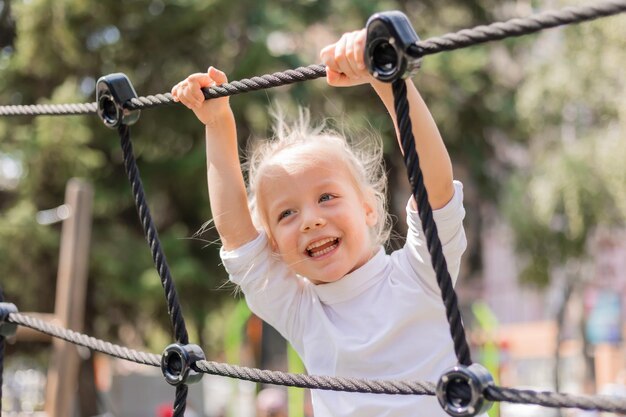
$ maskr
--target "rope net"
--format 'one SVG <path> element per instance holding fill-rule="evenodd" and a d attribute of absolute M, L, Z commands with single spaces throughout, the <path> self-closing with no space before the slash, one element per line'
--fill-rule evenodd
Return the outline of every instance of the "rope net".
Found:
<path fill-rule="evenodd" d="M 456 296 L 442 250 L 415 148 L 404 80 L 393 81 L 394 101 L 398 126 L 410 184 L 419 208 L 419 214 L 444 304 L 457 359 L 460 364 L 470 366 L 472 362 Z M 516 19 L 468 29 L 415 43 L 410 48 L 410 53 L 416 57 L 462 48 L 490 41 L 529 34 L 548 28 L 586 21 L 626 11 L 626 0 L 608 0 L 587 5 L 542 13 L 522 19 Z M 296 374 L 230 365 L 201 359 L 189 364 L 195 372 L 224 376 L 261 383 L 316 389 L 377 394 L 412 395 L 439 395 L 433 382 L 378 380 Z M 138 168 L 134 158 L 128 125 L 121 124 L 118 129 L 124 156 L 124 163 L 141 223 L 165 292 L 168 310 L 177 343 L 187 345 L 189 341 L 184 319 L 172 277 L 147 204 Z M 45 322 L 11 310 L 0 298 L 0 326 L 4 323 L 24 326 L 63 340 L 122 359 L 150 366 L 162 366 L 162 356 L 138 351 L 119 346 Z M 490 401 L 503 401 L 552 407 L 576 408 L 626 414 L 626 399 L 606 396 L 588 396 L 512 389 L 488 384 L 479 395 Z M 317 64 L 232 82 L 203 90 L 206 100 L 321 78 L 326 75 L 325 66 Z M 0 116 L 38 115 L 70 115 L 95 114 L 98 110 L 98 103 L 16 106 L 0 106 Z M 166 93 L 142 97 L 134 97 L 120 104 L 126 109 L 139 110 L 174 103 L 172 96 Z M 184 382 L 176 387 L 174 416 L 183 417 L 186 408 L 187 386 Z M 453 393 L 457 400 L 469 401 L 472 394 L 466 389 L 460 389 Z M 4 335 L 0 333 L 0 371 L 2 371 Z"/>

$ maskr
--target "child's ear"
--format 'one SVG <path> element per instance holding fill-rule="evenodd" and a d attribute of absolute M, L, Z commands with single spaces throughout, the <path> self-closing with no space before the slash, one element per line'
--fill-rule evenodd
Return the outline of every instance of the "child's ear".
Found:
<path fill-rule="evenodd" d="M 374 208 L 374 204 L 367 200 L 363 202 L 366 218 L 366 224 L 370 227 L 372 227 L 377 224 L 378 220 L 378 214 Z"/>

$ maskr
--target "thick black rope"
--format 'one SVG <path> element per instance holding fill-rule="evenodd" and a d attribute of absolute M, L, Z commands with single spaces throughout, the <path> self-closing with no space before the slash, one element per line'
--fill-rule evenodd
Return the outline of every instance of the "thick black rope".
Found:
<path fill-rule="evenodd" d="M 149 245 L 154 263 L 160 277 L 167 301 L 168 307 L 168 312 L 177 342 L 184 345 L 190 343 L 181 307 L 167 261 L 162 249 L 157 230 L 152 219 L 145 196 L 143 186 L 133 152 L 132 144 L 130 138 L 130 128 L 122 123 L 118 129 L 124 156 L 124 164 L 131 186 L 136 206 L 146 239 Z M 173 417 L 183 417 L 185 412 L 188 389 L 184 383 L 176 387 L 176 393 L 173 411 Z"/>
<path fill-rule="evenodd" d="M 531 34 L 542 30 L 570 24 L 579 23 L 621 13 L 626 11 L 626 0 L 609 0 L 607 1 L 600 1 L 581 6 L 569 7 L 554 11 L 546 11 L 523 18 L 516 18 L 501 22 L 478 26 L 471 29 L 467 29 L 418 42 L 413 51 L 419 56 L 429 55 L 445 51 L 449 51 L 492 41 Z"/>
<path fill-rule="evenodd" d="M 527 35 L 545 29 L 592 20 L 621 13 L 626 11 L 626 0 L 605 0 L 582 6 L 570 7 L 555 11 L 548 11 L 522 18 L 517 18 L 476 27 L 417 42 L 411 51 L 416 56 L 429 55 L 445 51 L 449 51 L 496 40 Z M 234 95 L 251 91 L 270 88 L 324 77 L 326 73 L 324 65 L 315 64 L 307 66 L 223 84 L 217 87 L 203 89 L 206 98 L 213 98 Z M 67 115 L 96 114 L 97 103 L 77 104 L 1 106 L 0 107 L 0 116 L 29 115 Z M 123 106 L 129 109 L 145 109 L 175 103 L 170 92 L 132 99 Z"/>
<path fill-rule="evenodd" d="M 295 374 L 237 366 L 209 361 L 197 361 L 193 367 L 198 372 L 268 384 L 314 389 L 378 394 L 413 395 L 435 395 L 435 384 L 429 382 L 386 380 L 367 380 L 352 378 Z M 515 389 L 491 386 L 485 390 L 485 396 L 488 400 L 537 405 L 555 408 L 576 408 L 626 414 L 626 398 L 607 396 L 598 396 L 576 395 Z M 122 359 L 141 364 L 160 367 L 160 355 L 132 350 L 57 326 L 21 313 L 9 313 L 8 322 L 24 326 L 81 346 Z"/>
<path fill-rule="evenodd" d="M 145 196 L 142 182 L 134 156 L 132 144 L 130 140 L 130 128 L 125 125 L 121 125 L 118 130 L 119 135 L 124 157 L 124 164 L 131 186 L 136 206 L 146 239 L 149 245 L 154 263 L 160 277 L 162 285 L 165 291 L 168 307 L 168 313 L 174 330 L 174 334 L 176 341 L 182 344 L 189 344 L 188 334 L 181 307 L 167 261 L 163 252 L 161 246 L 157 231 L 151 216 L 150 210 L 147 204 Z"/>
<path fill-rule="evenodd" d="M 446 314 L 448 321 L 456 355 L 460 364 L 468 366 L 472 363 L 469 349 L 464 330 L 456 296 L 443 251 L 436 224 L 433 218 L 433 211 L 428 198 L 428 194 L 424 184 L 423 174 L 419 162 L 419 157 L 415 148 L 415 140 L 412 129 L 412 125 L 409 113 L 409 104 L 407 98 L 406 82 L 402 80 L 393 82 L 393 92 L 397 123 L 404 155 L 404 160 L 413 195 L 417 204 L 418 211 L 437 281 L 446 310 Z"/>

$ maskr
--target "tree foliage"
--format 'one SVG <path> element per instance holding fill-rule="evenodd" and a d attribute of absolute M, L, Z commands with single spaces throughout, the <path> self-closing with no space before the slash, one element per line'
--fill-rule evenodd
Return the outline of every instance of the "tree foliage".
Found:
<path fill-rule="evenodd" d="M 87 0 L 3 0 L 0 16 L 0 103 L 5 104 L 93 102 L 95 81 L 103 74 L 126 72 L 140 96 L 165 92 L 190 73 L 205 70 L 210 64 L 224 70 L 231 80 L 317 63 L 319 49 L 345 31 L 359 28 L 376 11 L 398 9 L 405 11 L 422 38 L 530 13 L 530 9 L 519 11 L 494 0 L 399 1 L 259 0 L 133 0 L 114 2 Z M 122 163 L 117 135 L 92 116 L 6 118 L 0 121 L 0 159 L 22 173 L 0 177 L 0 272 L 7 295 L 22 310 L 51 311 L 57 264 L 59 227 L 41 227 L 34 222 L 35 211 L 60 205 L 68 178 L 79 176 L 95 185 L 95 197 L 86 328 L 91 334 L 131 344 L 162 343 L 155 335 L 170 334 L 163 294 L 140 228 Z M 217 234 L 210 226 L 200 235 L 195 234 L 211 216 L 206 190 L 203 132 L 192 113 L 177 105 L 146 110 L 131 132 L 148 199 L 192 333 L 204 345 L 209 344 L 206 318 L 234 295 L 219 260 Z M 416 81 L 437 120 L 452 155 L 457 176 L 466 183 L 467 229 L 471 241 L 468 272 L 479 272 L 480 206 L 497 196 L 509 165 L 496 154 L 498 139 L 521 144 L 529 127 L 518 123 L 517 88 L 521 82 L 516 57 L 534 41 L 523 39 L 485 45 L 427 57 Z M 269 128 L 268 108 L 277 101 L 287 108 L 306 104 L 316 116 L 350 122 L 359 128 L 379 130 L 385 139 L 385 149 L 391 175 L 392 211 L 402 213 L 408 192 L 390 120 L 372 92 L 365 87 L 332 90 L 321 80 L 233 97 L 231 102 L 236 115 L 242 148 L 250 137 L 267 136 Z"/>
<path fill-rule="evenodd" d="M 504 206 L 515 232 L 519 249 L 530 258 L 523 279 L 541 284 L 548 283 L 551 268 L 562 264 L 569 258 L 584 258 L 587 252 L 588 238 L 598 228 L 624 228 L 626 224 L 626 167 L 623 162 L 626 155 L 626 103 L 625 98 L 626 76 L 623 70 L 626 59 L 626 33 L 623 15 L 544 34 L 542 49 L 535 48 L 528 53 L 525 81 L 519 92 L 517 106 L 519 117 L 525 124 L 530 138 L 527 161 L 511 179 Z"/>

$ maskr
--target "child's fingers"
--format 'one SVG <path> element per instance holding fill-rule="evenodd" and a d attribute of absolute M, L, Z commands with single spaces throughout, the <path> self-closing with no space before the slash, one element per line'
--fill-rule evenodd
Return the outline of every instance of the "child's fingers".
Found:
<path fill-rule="evenodd" d="M 362 71 L 358 66 L 358 62 L 355 53 L 358 31 L 347 33 L 346 36 L 345 51 L 344 51 L 347 70 L 346 74 L 351 78 L 356 79 L 360 78 Z"/>
<path fill-rule="evenodd" d="M 340 71 L 335 61 L 334 55 L 335 53 L 335 44 L 332 44 L 325 47 L 321 50 L 320 55 L 321 60 L 326 67 L 330 70 L 338 72 Z"/>
<path fill-rule="evenodd" d="M 344 73 L 335 71 L 331 69 L 327 69 L 327 81 L 329 85 L 336 87 L 345 87 L 349 86 L 354 85 L 354 82 L 346 75 Z"/>
<path fill-rule="evenodd" d="M 194 108 L 200 106 L 206 100 L 201 89 L 205 87 L 209 87 L 215 85 L 215 81 L 206 73 L 196 73 L 191 75 L 182 83 L 182 87 L 179 92 L 179 97 L 184 104 Z"/>
<path fill-rule="evenodd" d="M 339 80 L 341 79 L 342 75 L 342 74 L 338 72 L 333 70 L 329 67 L 328 67 L 326 71 L 326 78 L 329 85 L 334 86 L 338 86 Z"/>
<path fill-rule="evenodd" d="M 366 69 L 365 60 L 364 61 L 365 48 L 367 33 L 365 29 L 356 32 L 354 39 L 353 56 L 354 61 L 358 70 L 362 71 Z"/>
<path fill-rule="evenodd" d="M 329 70 L 346 75 L 344 76 L 358 82 L 365 74 L 364 54 L 366 37 L 366 32 L 363 28 L 362 30 L 346 33 L 335 43 L 327 46 L 321 50 L 320 55 L 322 61 L 327 67 L 327 71 Z M 344 86 L 346 83 L 338 79 L 334 74 L 328 80 L 331 85 L 337 85 L 337 82 Z"/>
<path fill-rule="evenodd" d="M 344 73 L 347 77 L 352 78 L 357 78 L 358 74 L 354 70 L 351 63 L 352 59 L 352 37 L 351 33 L 347 33 L 342 35 L 341 39 L 337 42 L 334 53 L 334 58 L 340 72 Z"/>
<path fill-rule="evenodd" d="M 179 83 L 172 87 L 170 94 L 172 95 L 173 99 L 175 102 L 179 102 L 178 93 L 180 83 Z"/>
<path fill-rule="evenodd" d="M 212 79 L 215 83 L 217 85 L 223 84 L 229 82 L 225 73 L 212 66 L 210 67 L 209 67 L 207 72 L 208 74 Z"/>

